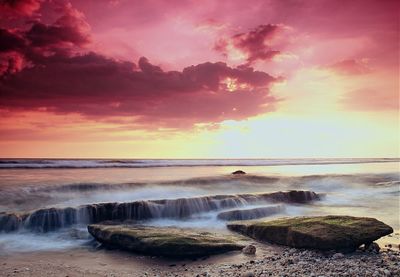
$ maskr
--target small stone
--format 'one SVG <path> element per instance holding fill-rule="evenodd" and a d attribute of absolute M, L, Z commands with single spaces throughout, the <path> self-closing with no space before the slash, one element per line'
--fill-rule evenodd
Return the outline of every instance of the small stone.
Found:
<path fill-rule="evenodd" d="M 372 253 L 379 253 L 380 249 L 379 245 L 377 243 L 373 242 L 371 243 L 367 245 L 366 244 L 365 250 Z"/>
<path fill-rule="evenodd" d="M 254 255 L 256 252 L 256 247 L 253 245 L 249 245 L 245 246 L 242 250 L 243 254 L 252 255 Z"/>
<path fill-rule="evenodd" d="M 242 277 L 254 277 L 255 276 L 253 272 L 249 271 L 247 272 L 243 274 L 242 273 Z"/>
<path fill-rule="evenodd" d="M 340 253 L 336 253 L 331 257 L 334 259 L 340 259 L 344 258 L 344 254 Z"/>

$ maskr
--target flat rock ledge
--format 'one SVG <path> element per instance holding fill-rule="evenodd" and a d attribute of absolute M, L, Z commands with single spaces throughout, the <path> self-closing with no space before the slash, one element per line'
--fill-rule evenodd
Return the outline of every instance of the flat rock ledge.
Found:
<path fill-rule="evenodd" d="M 224 238 L 208 232 L 196 232 L 195 230 L 166 227 L 158 227 L 131 225 L 115 225 L 93 224 L 88 226 L 89 233 L 98 241 L 107 246 L 121 249 L 152 256 L 175 257 L 182 257 L 180 258 L 208 256 L 214 254 L 218 254 L 236 250 L 241 250 L 244 246 L 236 243 L 234 239 Z"/>
<path fill-rule="evenodd" d="M 303 217 L 285 218 L 269 221 L 258 221 L 238 222 L 232 223 L 227 225 L 228 229 L 238 232 L 255 239 L 262 241 L 284 245 L 296 248 L 301 248 L 323 250 L 334 250 L 344 252 L 353 252 L 360 246 L 364 244 L 368 245 L 381 237 L 392 233 L 393 229 L 389 226 L 373 218 L 342 216 L 320 216 L 316 217 Z"/>

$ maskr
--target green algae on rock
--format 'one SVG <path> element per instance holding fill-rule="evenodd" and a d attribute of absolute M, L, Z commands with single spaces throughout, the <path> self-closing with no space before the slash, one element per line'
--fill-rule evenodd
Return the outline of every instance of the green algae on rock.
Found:
<path fill-rule="evenodd" d="M 323 250 L 334 250 L 346 252 L 355 251 L 360 245 L 365 244 L 367 245 L 380 238 L 393 232 L 391 227 L 373 218 L 344 216 L 331 216 L 303 217 L 285 218 L 269 221 L 259 221 L 237 222 L 226 225 L 230 230 L 238 232 L 258 240 L 299 248 L 305 248 Z"/>
<path fill-rule="evenodd" d="M 89 233 L 97 240 L 105 245 L 148 255 L 170 257 L 183 257 L 206 256 L 213 254 L 217 254 L 235 250 L 241 250 L 243 246 L 236 243 L 233 239 L 225 238 L 206 232 L 202 232 L 189 229 L 183 229 L 168 227 L 158 227 L 131 225 L 114 225 L 95 224 L 87 226 Z"/>

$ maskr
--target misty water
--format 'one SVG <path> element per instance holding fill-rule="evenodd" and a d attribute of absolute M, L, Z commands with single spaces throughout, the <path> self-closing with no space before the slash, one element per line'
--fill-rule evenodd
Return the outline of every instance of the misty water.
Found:
<path fill-rule="evenodd" d="M 171 199 L 185 198 L 189 199 L 207 196 L 226 195 L 233 196 L 292 190 L 310 190 L 323 196 L 320 200 L 305 204 L 283 203 L 279 211 L 267 218 L 287 216 L 336 214 L 345 215 L 374 217 L 390 225 L 396 230 L 400 229 L 399 214 L 400 179 L 399 160 L 356 160 L 289 160 L 94 160 L 2 160 L 0 164 L 0 213 L 7 214 L 30 213 L 38 209 L 53 208 L 61 209 L 69 207 L 75 208 L 81 205 L 117 202 L 121 203 L 138 201 Z M 91 239 L 86 232 L 86 225 L 78 220 L 77 224 L 45 233 L 30 230 L 21 225 L 16 231 L 0 233 L 0 253 L 69 249 L 77 247 L 89 247 Z M 230 206 L 223 206 L 200 213 L 195 209 L 188 217 L 161 216 L 140 220 L 140 224 L 159 226 L 174 226 L 203 229 L 218 232 L 228 232 L 225 227 L 226 221 L 218 219 L 218 214 L 223 211 L 264 207 L 277 204 L 267 201 L 247 201 L 240 198 Z M 230 175 L 238 168 L 248 173 L 242 176 Z"/>

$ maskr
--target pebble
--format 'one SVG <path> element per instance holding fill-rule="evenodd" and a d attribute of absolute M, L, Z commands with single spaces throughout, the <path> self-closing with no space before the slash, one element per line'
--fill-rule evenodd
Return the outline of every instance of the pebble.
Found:
<path fill-rule="evenodd" d="M 250 272 L 247 272 L 243 274 L 242 273 L 242 277 L 254 277 L 255 276 L 253 272 L 249 271 Z"/>
<path fill-rule="evenodd" d="M 242 249 L 242 251 L 243 253 L 249 255 L 254 255 L 256 252 L 256 247 L 253 245 L 248 245 L 246 246 Z"/>
<path fill-rule="evenodd" d="M 340 253 L 336 253 L 331 257 L 334 259 L 340 259 L 344 258 L 344 254 Z"/>

